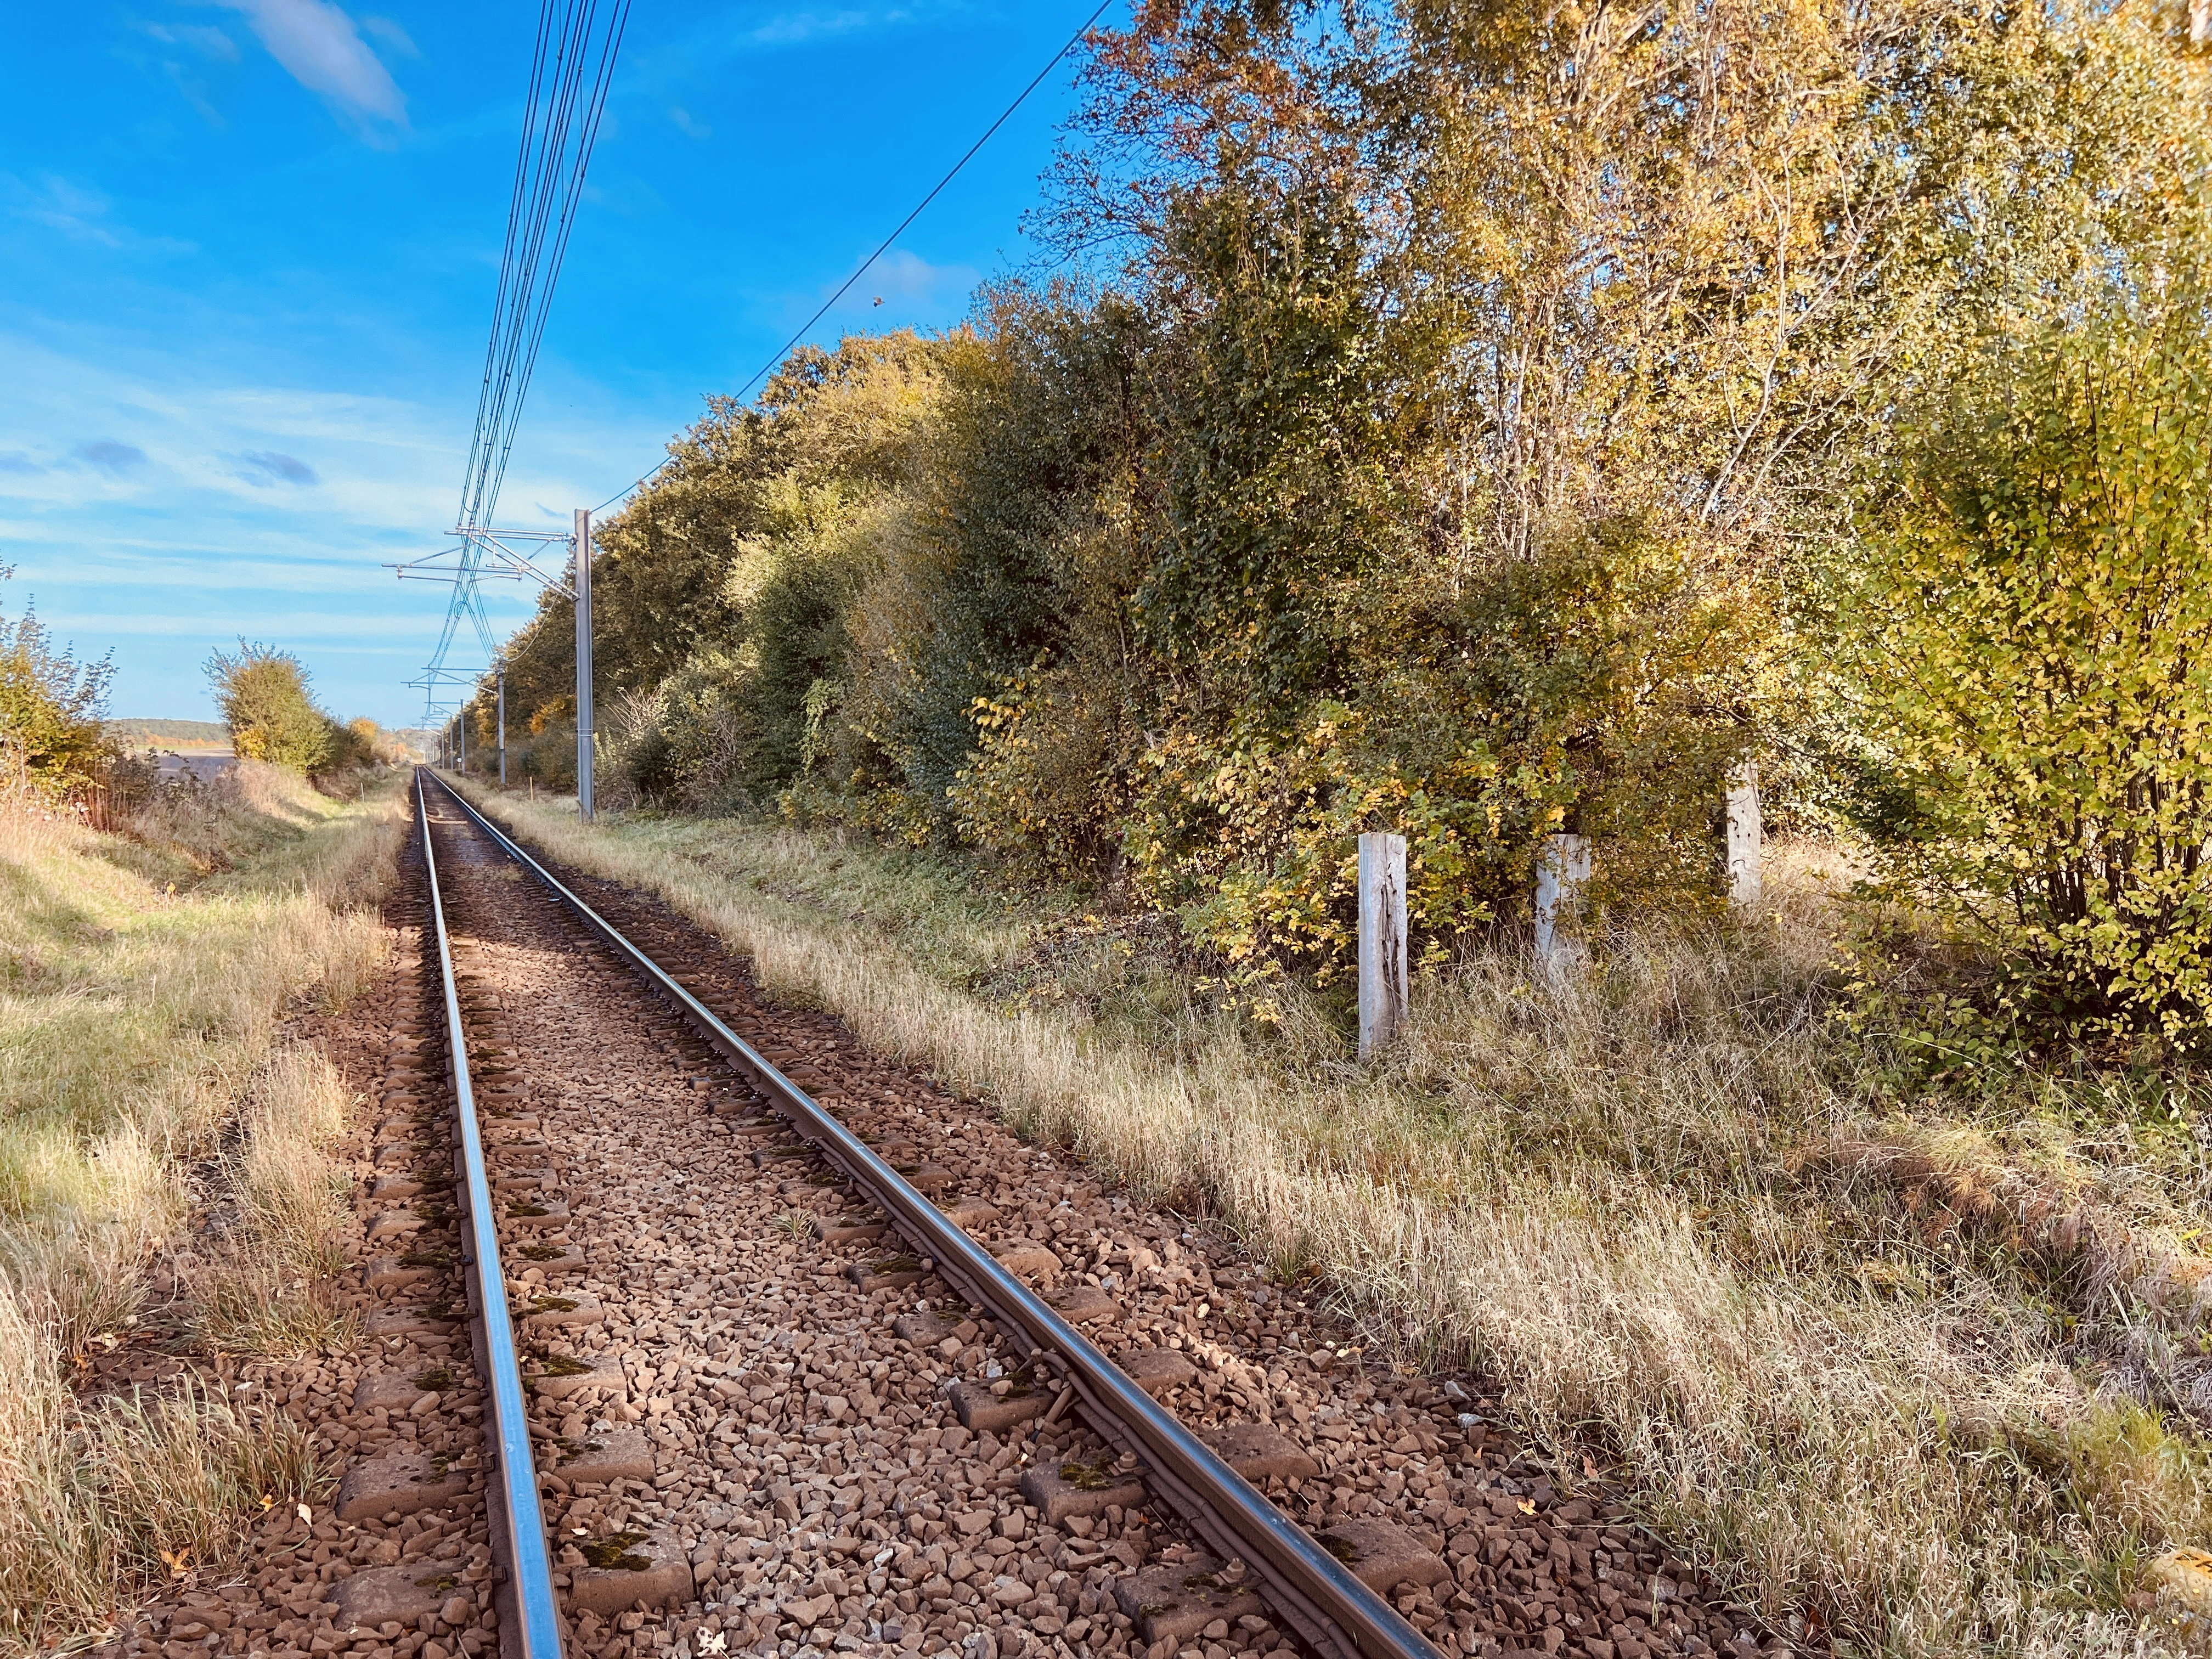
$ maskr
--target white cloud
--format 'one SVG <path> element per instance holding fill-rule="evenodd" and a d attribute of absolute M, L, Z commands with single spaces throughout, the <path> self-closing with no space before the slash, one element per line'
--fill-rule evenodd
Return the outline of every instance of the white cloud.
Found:
<path fill-rule="evenodd" d="M 713 131 L 711 126 L 699 120 L 681 106 L 672 106 L 669 111 L 670 118 L 681 132 L 696 140 L 703 140 L 711 137 Z"/>
<path fill-rule="evenodd" d="M 149 38 L 164 44 L 188 46 L 210 59 L 230 63 L 238 61 L 240 55 L 236 43 L 222 29 L 208 26 L 142 24 L 138 27 Z"/>
<path fill-rule="evenodd" d="M 917 312 L 942 311 L 971 292 L 981 278 L 978 270 L 965 264 L 935 264 L 896 246 L 871 265 L 832 310 L 825 320 L 849 326 L 864 313 L 867 327 L 895 326 L 901 317 Z M 844 280 L 842 276 L 823 286 L 825 293 Z"/>
<path fill-rule="evenodd" d="M 261 488 L 281 482 L 298 485 L 313 485 L 320 482 L 318 473 L 311 465 L 289 454 L 275 451 L 246 452 L 238 459 L 245 470 L 239 475 L 249 483 Z"/>
<path fill-rule="evenodd" d="M 306 88 L 319 94 L 364 137 L 374 141 L 407 127 L 406 99 L 381 63 L 362 40 L 350 16 L 327 0 L 219 0 L 222 4 L 244 14 L 256 35 L 278 64 Z"/>
<path fill-rule="evenodd" d="M 50 176 L 34 191 L 10 179 L 10 196 L 15 198 L 16 210 L 23 216 L 63 232 L 75 239 L 94 241 L 111 247 L 120 246 L 117 234 L 98 222 L 108 212 L 108 200 L 100 193 L 77 186 L 66 180 Z"/>
<path fill-rule="evenodd" d="M 135 446 L 111 440 L 102 440 L 80 444 L 72 453 L 76 459 L 111 475 L 120 475 L 132 471 L 146 465 L 149 458 L 143 450 Z"/>
<path fill-rule="evenodd" d="M 134 26 L 143 36 L 167 48 L 183 48 L 158 53 L 161 68 L 179 92 L 211 126 L 221 129 L 228 124 L 210 95 L 210 89 L 203 70 L 210 62 L 223 67 L 239 63 L 240 51 L 230 34 L 222 28 L 204 25 L 166 24 L 142 21 Z"/>
<path fill-rule="evenodd" d="M 16 567 L 16 581 L 0 591 L 0 612 L 34 594 L 49 621 L 94 656 L 118 642 L 118 714 L 193 714 L 202 700 L 199 662 L 241 631 L 301 650 L 332 707 L 392 723 L 420 715 L 422 694 L 404 689 L 436 637 L 448 594 L 440 585 L 398 580 L 387 566 L 435 551 L 453 514 L 474 391 L 458 380 L 450 404 L 271 383 L 256 374 L 252 352 L 213 346 L 203 352 L 75 331 L 47 317 L 0 318 L 0 562 Z M 540 364 L 541 398 L 505 489 L 502 522 L 563 529 L 573 505 L 597 501 L 629 478 L 610 458 L 652 457 L 665 431 L 659 416 L 607 417 L 603 395 L 575 396 L 556 358 Z M 485 591 L 496 630 L 503 635 L 532 613 L 534 589 L 505 583 Z M 473 643 L 456 647 L 455 665 L 474 667 Z"/>
<path fill-rule="evenodd" d="M 848 9 L 826 13 L 808 10 L 786 14 L 766 21 L 745 32 L 744 38 L 759 44 L 785 46 L 805 42 L 828 36 L 847 34 L 897 19 L 897 12 L 885 18 L 868 11 Z"/>
<path fill-rule="evenodd" d="M 35 185 L 9 173 L 0 173 L 0 200 L 12 214 L 60 232 L 76 240 L 89 242 L 116 250 L 188 253 L 194 245 L 174 239 L 142 236 L 111 219 L 111 201 L 102 193 L 55 175 L 48 175 Z"/>
<path fill-rule="evenodd" d="M 383 43 L 387 51 L 410 59 L 420 59 L 422 53 L 403 27 L 394 20 L 381 15 L 366 15 L 359 21 L 361 28 Z"/>
<path fill-rule="evenodd" d="M 793 6 L 763 15 L 760 0 L 742 0 L 738 3 L 671 9 L 650 36 L 634 28 L 625 47 L 627 88 L 653 98 L 674 98 L 712 82 L 720 67 L 733 59 L 775 53 L 837 40 L 941 27 L 998 27 L 1021 12 L 999 0 L 904 0 L 888 5 L 829 7 Z"/>

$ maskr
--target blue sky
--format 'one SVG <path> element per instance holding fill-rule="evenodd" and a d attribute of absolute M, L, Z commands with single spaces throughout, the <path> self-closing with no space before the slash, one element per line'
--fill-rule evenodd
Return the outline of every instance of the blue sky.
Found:
<path fill-rule="evenodd" d="M 95 3 L 11 11 L 0 138 L 0 562 L 15 567 L 0 611 L 37 611 L 83 655 L 114 653 L 118 715 L 212 718 L 200 663 L 240 635 L 298 651 L 334 711 L 413 725 L 422 694 L 410 690 L 443 617 L 444 590 L 398 580 L 380 565 L 432 550 L 453 518 L 484 348 L 537 10 L 532 4 L 342 6 L 323 0 Z M 708 392 L 734 389 L 799 325 L 1031 76 L 1096 3 L 672 5 L 637 0 L 501 501 L 503 524 L 558 523 L 645 471 Z M 1019 231 L 1071 101 L 1071 59 L 815 332 L 957 321 L 977 281 L 1035 258 Z"/>

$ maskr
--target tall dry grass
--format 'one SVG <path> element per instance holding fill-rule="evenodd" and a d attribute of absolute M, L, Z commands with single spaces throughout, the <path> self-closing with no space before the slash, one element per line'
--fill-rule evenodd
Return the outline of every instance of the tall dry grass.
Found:
<path fill-rule="evenodd" d="M 316 1056 L 277 1037 L 279 1019 L 304 998 L 341 1003 L 376 969 L 382 937 L 373 912 L 406 822 L 397 792 L 350 804 L 331 801 L 267 769 L 252 769 L 176 842 L 173 823 L 155 821 L 131 839 L 30 817 L 0 818 L 0 1646 L 33 1645 L 93 1631 L 186 1552 L 204 1561 L 233 1539 L 242 1518 L 312 1480 L 308 1450 L 289 1422 L 190 1389 L 141 1399 L 78 1401 L 70 1388 L 87 1350 L 139 1316 L 148 1255 L 175 1231 L 194 1196 L 187 1167 L 213 1157 L 222 1164 L 256 1256 L 291 1275 L 273 1288 L 303 1286 L 327 1261 L 335 1176 L 319 1150 L 344 1108 L 336 1079 Z"/>
<path fill-rule="evenodd" d="M 1577 1479 L 1576 1446 L 1601 1445 L 1668 1533 L 1789 1627 L 1863 1652 L 2186 1653 L 2200 1638 L 2130 1611 L 2139 1557 L 2166 1544 L 2212 1541 L 2205 1455 L 2118 1362 L 2143 1335 L 2140 1306 L 2086 1306 L 2082 1264 L 1967 1209 L 1949 1214 L 1875 1182 L 1850 1148 L 1934 1146 L 1969 1174 L 1974 1155 L 2027 1159 L 2046 1185 L 2063 1178 L 2153 1237 L 2188 1183 L 2177 1170 L 2124 1167 L 2012 1100 L 1990 1110 L 1923 1097 L 1827 1015 L 1831 927 L 1816 882 L 1784 887 L 1767 926 L 1613 939 L 1601 973 L 1564 996 L 1542 991 L 1513 954 L 1482 955 L 1419 986 L 1409 1036 L 1381 1066 L 1357 1068 L 1323 1009 L 1294 1003 L 1283 1031 L 1256 1036 L 1109 948 L 1070 951 L 1119 990 L 1012 1002 L 972 990 L 1044 956 L 1071 918 L 1024 916 L 929 860 L 787 829 L 644 817 L 581 829 L 557 808 L 493 797 L 489 808 L 563 861 L 650 888 L 750 957 L 765 986 L 836 1011 L 866 1040 L 994 1101 L 1012 1120 L 1168 1194 L 1206 1194 L 1280 1272 L 1324 1273 L 1378 1330 L 1408 1349 L 1466 1354 L 1504 1378 L 1531 1431 L 1565 1452 L 1559 1479 Z"/>
<path fill-rule="evenodd" d="M 351 1177 L 325 1151 L 343 1130 L 347 1097 L 339 1075 L 319 1051 L 302 1044 L 287 1044 L 268 1057 L 238 1115 L 238 1142 L 221 1162 L 224 1184 L 236 1216 L 229 1250 L 216 1261 L 198 1291 L 193 1331 L 204 1345 L 217 1351 L 275 1357 L 349 1345 L 359 1335 L 355 1322 L 330 1295 L 330 1278 L 344 1262 L 337 1241 Z"/>
<path fill-rule="evenodd" d="M 270 1505 L 311 1495 L 319 1479 L 307 1434 L 275 1404 L 242 1405 L 222 1394 L 189 1385 L 81 1404 L 67 1389 L 68 1361 L 52 1323 L 35 1318 L 15 1296 L 0 1296 L 0 1609 L 5 1609 L 0 1649 L 20 1653 L 43 1650 L 111 1626 L 154 1584 L 221 1560 L 235 1548 L 250 1521 Z"/>

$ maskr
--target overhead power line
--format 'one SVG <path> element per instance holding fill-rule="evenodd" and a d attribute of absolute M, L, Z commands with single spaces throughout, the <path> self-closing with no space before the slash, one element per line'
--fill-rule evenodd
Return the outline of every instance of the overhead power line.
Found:
<path fill-rule="evenodd" d="M 516 539 L 549 542 L 559 537 L 493 530 L 497 504 L 627 22 L 630 0 L 542 0 L 476 419 L 462 483 L 454 532 L 459 545 L 402 568 L 400 573 L 451 581 L 453 597 L 423 680 L 427 704 L 434 708 L 441 685 L 471 683 L 476 676 L 447 669 L 447 660 L 465 618 L 489 659 L 498 649 L 478 586 L 485 577 L 538 574 L 507 544 Z"/>
<path fill-rule="evenodd" d="M 734 397 L 741 400 L 791 352 L 927 208 L 1083 39 L 1115 0 L 1103 0 L 930 191 L 787 342 L 738 389 Z M 595 514 L 646 484 L 672 464 L 670 457 L 594 508 Z"/>
<path fill-rule="evenodd" d="M 547 0 L 542 9 L 475 430 L 458 521 L 471 527 L 490 522 L 546 321 L 626 21 L 629 0 L 614 0 L 604 33 L 597 30 L 599 0 Z"/>

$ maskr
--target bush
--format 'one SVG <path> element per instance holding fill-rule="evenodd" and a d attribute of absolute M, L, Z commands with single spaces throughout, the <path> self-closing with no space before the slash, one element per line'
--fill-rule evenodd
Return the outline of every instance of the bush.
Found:
<path fill-rule="evenodd" d="M 546 719 L 520 737 L 510 732 L 509 773 L 511 784 L 517 787 L 532 786 L 557 793 L 574 793 L 577 787 L 575 726 L 571 708 L 565 719 Z"/>
<path fill-rule="evenodd" d="M 402 743 L 366 716 L 342 723 L 331 720 L 329 752 L 321 769 L 331 772 L 402 765 L 407 756 Z"/>
<path fill-rule="evenodd" d="M 0 767 L 41 794 L 57 797 L 94 780 L 114 751 L 104 734 L 103 718 L 112 665 L 108 659 L 81 664 L 67 649 L 57 647 L 50 630 L 29 610 L 12 623 L 0 617 Z M 12 574 L 0 567 L 0 580 Z"/>
<path fill-rule="evenodd" d="M 724 653 L 708 652 L 684 664 L 650 694 L 624 693 L 611 706 L 600 730 L 601 799 L 611 804 L 625 791 L 640 802 L 715 811 L 750 801 L 740 779 L 754 726 L 745 700 L 748 687 L 743 666 Z"/>
<path fill-rule="evenodd" d="M 1371 617 L 1379 647 L 1346 694 L 1310 699 L 1297 728 L 1273 730 L 1273 709 L 1255 699 L 1216 725 L 1176 709 L 1147 753 L 1127 835 L 1140 888 L 1182 908 L 1193 934 L 1262 976 L 1279 964 L 1312 965 L 1324 981 L 1348 963 L 1356 929 L 1356 835 L 1388 827 L 1408 837 L 1409 918 L 1435 943 L 1492 922 L 1524 921 L 1540 842 L 1563 828 L 1598 842 L 1598 879 L 1584 901 L 1590 918 L 1619 901 L 1692 912 L 1720 904 L 1725 872 L 1714 823 L 1730 771 L 1750 748 L 1777 670 L 1766 591 L 1726 554 L 1634 524 L 1605 526 L 1528 558 L 1498 558 L 1467 572 L 1455 600 Z"/>
<path fill-rule="evenodd" d="M 2203 858 L 2212 840 L 2212 578 L 2207 473 L 2212 461 L 2212 367 L 2203 302 L 2196 297 L 2151 309 L 2114 311 L 1996 352 L 1904 447 L 1889 512 L 1838 584 L 1844 686 L 1880 787 L 1861 791 L 1862 817 L 1878 830 L 1883 880 L 2013 966 L 1991 1001 L 1999 1014 L 2055 1013 L 2106 1036 L 2151 1030 L 2200 1040 L 2212 1011 L 2212 912 Z"/>
<path fill-rule="evenodd" d="M 296 656 L 272 647 L 240 641 L 235 653 L 213 653 L 204 667 L 236 751 L 243 758 L 260 760 L 304 774 L 321 769 L 331 759 L 336 748 L 334 723 L 313 703 L 306 673 Z"/>

